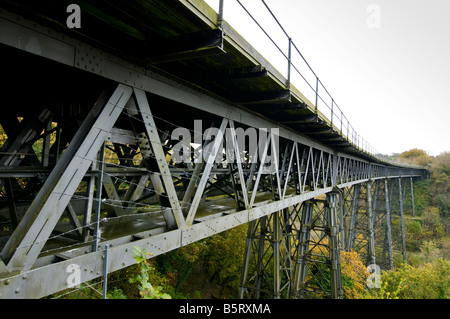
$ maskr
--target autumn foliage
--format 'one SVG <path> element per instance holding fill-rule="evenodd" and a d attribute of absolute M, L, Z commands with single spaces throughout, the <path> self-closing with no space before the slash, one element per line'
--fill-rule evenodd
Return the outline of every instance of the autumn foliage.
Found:
<path fill-rule="evenodd" d="M 341 251 L 341 276 L 344 295 L 344 299 L 357 299 L 361 298 L 365 290 L 366 286 L 366 281 L 369 275 L 367 269 L 363 263 L 359 254 L 353 250 L 349 252 Z"/>

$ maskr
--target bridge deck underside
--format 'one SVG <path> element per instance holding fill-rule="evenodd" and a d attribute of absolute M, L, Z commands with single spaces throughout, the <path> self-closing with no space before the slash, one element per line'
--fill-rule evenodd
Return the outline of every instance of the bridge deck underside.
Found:
<path fill-rule="evenodd" d="M 142 67 L 161 70 L 195 85 L 231 103 L 237 104 L 252 112 L 270 119 L 286 127 L 290 128 L 338 150 L 376 160 L 352 142 L 352 138 L 346 136 L 345 128 L 334 126 L 327 117 L 316 110 L 314 105 L 277 70 L 239 34 L 225 21 L 222 26 L 223 32 L 217 26 L 218 14 L 202 1 L 166 1 L 163 6 L 157 1 L 148 1 L 141 3 L 122 1 L 115 3 L 101 1 L 93 5 L 82 2 L 83 27 L 70 35 L 118 55 Z M 33 19 L 63 32 L 67 32 L 65 10 L 68 4 L 64 1 L 48 1 L 45 5 L 30 1 L 21 1 L 20 5 L 11 1 L 5 1 L 6 8 L 19 12 L 24 12 Z"/>

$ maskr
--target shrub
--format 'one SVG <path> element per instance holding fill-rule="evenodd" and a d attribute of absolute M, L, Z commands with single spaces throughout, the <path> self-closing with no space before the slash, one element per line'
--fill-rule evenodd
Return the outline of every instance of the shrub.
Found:
<path fill-rule="evenodd" d="M 382 289 L 372 289 L 367 293 L 365 297 L 370 298 L 376 298 L 397 297 L 401 299 L 448 299 L 450 296 L 449 285 L 450 287 L 450 260 L 439 259 L 432 263 L 427 263 L 422 266 L 417 268 L 404 264 L 397 269 L 392 271 L 384 271 L 381 278 L 382 285 Z"/>
<path fill-rule="evenodd" d="M 428 231 L 429 231 L 436 237 L 441 237 L 445 235 L 445 233 L 442 221 L 441 221 L 439 209 L 435 207 L 430 206 L 432 207 L 427 207 L 425 211 L 424 222 L 424 227 L 426 227 Z"/>
<path fill-rule="evenodd" d="M 341 274 L 342 286 L 344 294 L 344 299 L 357 299 L 361 298 L 365 290 L 366 282 L 369 274 L 361 259 L 361 256 L 357 252 L 353 251 L 349 252 L 341 251 Z"/>

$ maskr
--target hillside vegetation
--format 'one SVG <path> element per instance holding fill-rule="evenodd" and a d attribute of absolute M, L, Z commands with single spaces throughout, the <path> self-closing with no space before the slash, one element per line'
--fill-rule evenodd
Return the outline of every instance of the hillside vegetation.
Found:
<path fill-rule="evenodd" d="M 381 275 L 382 287 L 367 292 L 366 297 L 371 298 L 437 299 L 449 299 L 450 295 L 450 163 L 450 152 L 446 152 L 434 157 L 429 156 L 425 151 L 418 149 L 413 149 L 392 157 L 392 159 L 403 163 L 421 165 L 429 167 L 431 175 L 430 179 L 414 182 L 414 191 L 415 217 L 405 215 L 407 254 L 408 263 L 404 264 L 397 262 L 393 271 L 386 271 Z"/>

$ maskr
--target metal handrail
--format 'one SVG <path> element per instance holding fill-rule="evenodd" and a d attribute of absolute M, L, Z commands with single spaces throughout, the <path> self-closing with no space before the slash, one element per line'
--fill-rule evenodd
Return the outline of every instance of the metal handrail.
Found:
<path fill-rule="evenodd" d="M 235 0 L 254 22 L 287 61 L 288 66 L 287 77 L 287 82 L 286 84 L 289 88 L 291 84 L 291 72 L 295 71 L 303 80 L 314 93 L 315 97 L 315 101 L 314 105 L 316 114 L 319 112 L 319 100 L 329 111 L 329 119 L 332 127 L 336 127 L 339 131 L 341 136 L 357 148 L 365 152 L 374 156 L 378 153 L 375 148 L 358 134 L 332 96 L 309 64 L 294 42 L 265 1 L 261 0 L 262 3 L 278 25 L 288 40 L 289 44 L 287 53 L 282 49 L 244 5 L 240 0 Z M 316 83 L 311 84 L 300 71 L 298 67 L 292 62 L 293 58 L 292 53 L 297 53 L 314 77 Z M 223 4 L 224 0 L 219 0 L 220 23 L 222 23 L 224 14 L 223 9 Z M 324 91 L 328 98 L 322 93 L 318 93 Z"/>

